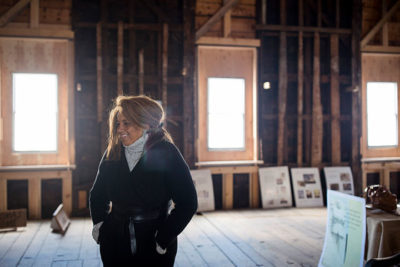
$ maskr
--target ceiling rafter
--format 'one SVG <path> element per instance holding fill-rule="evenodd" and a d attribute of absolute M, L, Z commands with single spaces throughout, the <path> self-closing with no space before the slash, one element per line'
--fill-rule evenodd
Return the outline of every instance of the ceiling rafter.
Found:
<path fill-rule="evenodd" d="M 214 24 L 218 22 L 218 20 L 222 18 L 230 9 L 238 3 L 238 0 L 228 0 L 211 18 L 196 31 L 196 40 L 197 40 L 209 30 Z"/>
<path fill-rule="evenodd" d="M 367 44 L 382 27 L 387 21 L 397 10 L 400 6 L 400 0 L 397 0 L 397 1 L 392 7 L 378 22 L 362 39 L 360 43 L 361 47 L 362 48 L 366 46 Z"/>
<path fill-rule="evenodd" d="M 23 10 L 31 1 L 32 0 L 20 0 L 6 12 L 0 17 L 0 27 L 3 27 L 9 22 Z"/>

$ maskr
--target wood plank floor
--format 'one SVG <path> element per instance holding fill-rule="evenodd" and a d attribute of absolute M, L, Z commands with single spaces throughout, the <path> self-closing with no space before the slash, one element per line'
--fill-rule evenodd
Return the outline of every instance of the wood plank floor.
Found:
<path fill-rule="evenodd" d="M 189 225 L 179 237 L 179 247 L 175 266 L 214 266 L 218 267 L 223 266 L 317 266 L 322 249 L 324 238 L 326 222 L 326 208 L 314 208 L 300 209 L 292 208 L 290 209 L 262 210 L 239 210 L 210 212 L 195 216 Z M 46 220 L 38 221 L 29 221 L 28 226 L 17 231 L 5 232 L 0 232 L 0 266 L 102 266 L 98 247 L 91 237 L 91 223 L 90 218 L 74 218 L 67 232 L 64 236 L 50 232 L 50 221 Z"/>

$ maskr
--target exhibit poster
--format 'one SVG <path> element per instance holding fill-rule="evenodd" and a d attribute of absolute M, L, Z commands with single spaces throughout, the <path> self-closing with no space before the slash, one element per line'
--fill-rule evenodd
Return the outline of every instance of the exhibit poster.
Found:
<path fill-rule="evenodd" d="M 198 201 L 198 212 L 215 210 L 214 194 L 213 187 L 211 172 L 210 170 L 191 170 L 191 175 L 196 189 Z"/>
<path fill-rule="evenodd" d="M 262 208 L 292 207 L 292 198 L 289 174 L 289 171 L 287 165 L 282 167 L 273 167 L 259 168 L 259 178 L 261 194 L 262 202 Z"/>
<path fill-rule="evenodd" d="M 324 170 L 326 185 L 326 189 L 342 192 L 347 194 L 354 195 L 354 187 L 352 174 L 351 169 L 350 167 L 325 167 Z"/>
<path fill-rule="evenodd" d="M 295 202 L 296 207 L 316 207 L 323 206 L 323 202 L 321 186 L 320 177 L 318 168 L 292 168 L 291 171 L 293 188 L 294 192 Z"/>
<path fill-rule="evenodd" d="M 346 267 L 363 266 L 364 253 L 365 247 L 366 225 L 366 215 L 365 200 L 366 199 L 331 190 L 328 190 L 327 195 L 327 221 L 325 237 L 323 249 L 318 266 L 321 267 L 338 267 L 336 266 Z"/>

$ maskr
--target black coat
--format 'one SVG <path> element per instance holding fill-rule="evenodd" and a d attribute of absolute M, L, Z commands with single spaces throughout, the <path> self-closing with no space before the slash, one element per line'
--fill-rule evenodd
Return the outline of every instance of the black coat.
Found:
<path fill-rule="evenodd" d="M 139 225 L 137 229 L 148 233 L 147 239 L 154 239 L 155 230 L 157 234 L 156 241 L 162 248 L 176 247 L 176 238 L 188 224 L 197 209 L 197 197 L 188 166 L 176 146 L 165 140 L 161 140 L 147 149 L 131 172 L 125 159 L 125 152 L 122 147 L 120 160 L 115 161 L 102 158 L 95 181 L 90 193 L 90 211 L 94 225 L 101 221 L 105 222 L 100 229 L 100 246 L 103 235 L 111 235 L 121 232 L 128 236 L 127 223 L 117 225 L 110 221 L 108 212 L 110 200 L 113 206 L 141 208 L 147 210 L 165 210 L 170 200 L 174 201 L 175 207 L 168 217 L 155 225 L 149 225 L 146 230 L 141 230 L 144 225 Z M 138 253 L 140 246 L 141 240 L 138 240 Z M 122 245 L 129 247 L 129 243 Z M 138 233 L 138 237 L 143 233 Z"/>

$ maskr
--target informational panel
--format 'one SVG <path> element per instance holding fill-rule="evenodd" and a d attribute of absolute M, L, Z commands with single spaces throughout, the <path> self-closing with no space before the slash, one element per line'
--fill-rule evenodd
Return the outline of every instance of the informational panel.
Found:
<path fill-rule="evenodd" d="M 64 210 L 63 208 L 63 204 L 60 204 L 55 211 L 54 211 L 52 220 L 50 225 L 54 232 L 58 232 L 64 234 L 68 228 L 71 222 Z"/>
<path fill-rule="evenodd" d="M 320 259 L 318 266 L 323 267 L 338 266 L 349 267 L 358 266 L 362 267 L 363 263 L 365 246 L 366 226 L 366 216 L 365 199 L 335 191 L 329 190 L 327 192 L 327 223 L 323 250 Z"/>
<path fill-rule="evenodd" d="M 277 167 L 259 168 L 259 177 L 261 193 L 262 203 L 262 207 L 265 208 L 288 207 L 292 207 L 292 201 L 290 181 L 288 167 L 284 166 L 285 167 Z"/>
<path fill-rule="evenodd" d="M 215 210 L 214 194 L 213 190 L 213 186 L 211 172 L 210 170 L 190 170 L 192 177 L 196 189 L 198 201 L 198 212 Z"/>
<path fill-rule="evenodd" d="M 324 170 L 325 177 L 326 183 L 326 188 L 332 190 L 354 195 L 354 187 L 352 174 L 351 169 L 350 167 L 325 167 Z"/>
<path fill-rule="evenodd" d="M 322 192 L 320 178 L 318 168 L 292 168 L 291 170 L 293 187 L 296 207 L 314 207 L 323 206 Z"/>

